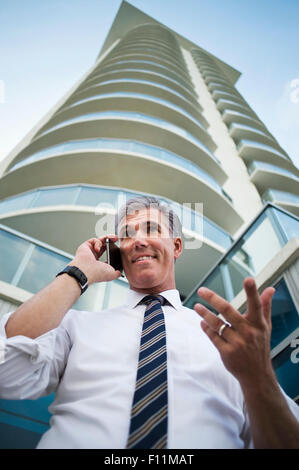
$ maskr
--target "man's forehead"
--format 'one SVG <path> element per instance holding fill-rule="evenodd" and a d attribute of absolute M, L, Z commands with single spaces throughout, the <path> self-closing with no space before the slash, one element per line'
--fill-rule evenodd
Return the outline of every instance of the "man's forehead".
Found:
<path fill-rule="evenodd" d="M 121 225 L 129 225 L 137 223 L 143 221 L 154 221 L 167 226 L 169 225 L 166 215 L 162 213 L 158 208 L 149 208 L 135 209 L 131 211 L 128 211 L 127 215 L 123 219 L 121 222 Z"/>

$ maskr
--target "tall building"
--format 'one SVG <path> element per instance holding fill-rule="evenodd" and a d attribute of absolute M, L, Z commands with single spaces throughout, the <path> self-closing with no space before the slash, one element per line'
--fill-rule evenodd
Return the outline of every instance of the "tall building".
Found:
<path fill-rule="evenodd" d="M 108 232 L 117 209 L 125 199 L 137 194 L 150 194 L 170 203 L 182 219 L 185 250 L 176 267 L 176 282 L 182 296 L 190 305 L 197 285 L 218 261 L 225 295 L 233 302 L 242 289 L 234 290 L 233 282 L 239 282 L 247 275 L 260 273 L 270 259 L 270 254 L 253 270 L 253 253 L 242 245 L 234 259 L 234 265 L 227 266 L 227 253 L 231 254 L 239 239 L 259 213 L 273 224 L 273 217 L 288 219 L 288 228 L 298 223 L 299 207 L 299 172 L 289 157 L 236 88 L 240 72 L 213 55 L 127 3 L 123 1 L 94 65 L 83 77 L 49 112 L 5 159 L 0 168 L 0 246 L 3 262 L 0 268 L 0 315 L 12 310 L 48 283 L 73 255 L 77 246 L 88 238 Z M 119 303 L 126 294 L 128 286 L 125 279 L 91 287 L 77 303 L 76 308 L 96 310 Z M 272 256 L 293 237 L 288 235 L 283 243 L 271 240 L 278 248 L 269 252 Z M 298 321 L 295 317 L 292 333 L 284 334 L 283 338 L 294 339 Z M 269 201 L 275 205 L 268 204 L 269 210 L 264 213 L 264 205 Z M 299 251 L 294 247 L 291 256 Z M 294 307 L 298 315 L 298 303 Z"/>

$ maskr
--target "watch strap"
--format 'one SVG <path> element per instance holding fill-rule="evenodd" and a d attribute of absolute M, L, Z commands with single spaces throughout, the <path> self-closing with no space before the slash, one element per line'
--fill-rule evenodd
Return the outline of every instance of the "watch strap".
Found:
<path fill-rule="evenodd" d="M 67 274 L 76 279 L 81 289 L 81 295 L 87 290 L 88 286 L 88 280 L 85 274 L 77 267 L 68 265 L 60 272 L 55 276 L 57 277 L 62 274 Z"/>

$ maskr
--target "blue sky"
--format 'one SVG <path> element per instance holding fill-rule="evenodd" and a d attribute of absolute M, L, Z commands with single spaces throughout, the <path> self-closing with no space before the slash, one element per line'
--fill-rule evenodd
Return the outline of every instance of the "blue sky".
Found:
<path fill-rule="evenodd" d="M 217 56 L 243 73 L 237 84 L 237 88 L 299 167 L 299 0 L 132 0 L 130 3 Z M 1 0 L 0 5 L 1 30 L 0 35 L 0 161 L 10 151 L 94 63 L 122 0 Z"/>

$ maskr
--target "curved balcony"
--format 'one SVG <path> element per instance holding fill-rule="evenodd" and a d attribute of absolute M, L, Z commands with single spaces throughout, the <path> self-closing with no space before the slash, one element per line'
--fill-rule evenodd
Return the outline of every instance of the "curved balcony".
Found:
<path fill-rule="evenodd" d="M 81 185 L 70 185 L 41 188 L 14 196 L 0 201 L 0 217 L 7 220 L 17 216 L 21 216 L 35 212 L 31 210 L 44 208 L 52 206 L 79 206 L 78 210 L 86 207 L 93 208 L 93 211 L 97 210 L 97 214 L 102 210 L 107 209 L 107 214 L 114 213 L 115 208 L 119 209 L 125 201 L 141 194 L 125 190 L 92 185 Z M 230 235 L 208 219 L 202 214 L 186 206 L 182 206 L 175 202 L 159 196 L 150 194 L 150 196 L 154 196 L 163 202 L 167 202 L 177 214 L 182 222 L 184 231 L 197 233 L 200 226 L 203 225 L 204 238 L 224 249 L 228 248 L 231 244 L 231 239 Z M 73 249 L 77 248 L 75 243 Z"/>
<path fill-rule="evenodd" d="M 147 38 L 143 36 L 138 38 L 138 41 L 136 41 L 136 36 L 133 40 L 133 38 L 126 38 L 122 39 L 120 44 L 121 46 L 134 47 L 136 46 L 136 42 L 140 47 L 148 47 L 160 49 L 162 50 L 168 54 L 175 56 L 173 57 L 181 56 L 181 54 L 179 50 L 178 49 L 174 49 L 172 45 L 169 44 L 169 42 L 165 42 L 160 40 L 161 39 L 154 38 L 156 39 L 148 38 Z"/>
<path fill-rule="evenodd" d="M 146 43 L 148 45 L 161 47 L 171 49 L 172 53 L 176 53 L 180 56 L 182 55 L 180 50 L 178 41 L 175 35 L 167 28 L 160 24 L 146 23 L 134 27 L 124 35 L 120 43 L 121 44 L 129 45 L 132 44 L 142 44 Z"/>
<path fill-rule="evenodd" d="M 144 60 L 133 60 L 119 61 L 114 63 L 114 64 L 102 66 L 97 72 L 99 74 L 99 70 L 103 73 L 117 70 L 121 70 L 126 69 L 131 67 L 135 68 L 139 68 L 143 70 L 148 70 L 149 72 L 153 72 L 162 73 L 168 77 L 178 82 L 185 88 L 194 93 L 194 90 L 190 84 L 185 79 L 181 79 L 176 73 L 172 72 L 166 67 L 160 64 L 155 63 L 154 61 Z M 92 73 L 89 77 L 93 77 Z"/>
<path fill-rule="evenodd" d="M 141 193 L 88 185 L 45 188 L 34 191 L 0 202 L 0 221 L 12 228 L 23 231 L 28 236 L 32 236 L 47 244 L 52 244 L 60 250 L 68 249 L 69 252 L 74 253 L 78 245 L 93 235 L 100 236 L 108 231 L 114 233 L 114 218 L 116 210 L 128 199 Z M 176 281 L 182 294 L 186 296 L 199 275 L 207 271 L 213 262 L 218 259 L 231 244 L 231 239 L 229 235 L 199 212 L 192 210 L 185 206 L 180 206 L 176 203 L 168 199 L 157 196 L 160 200 L 169 203 L 181 219 L 183 226 L 183 239 L 184 251 L 183 255 L 176 264 Z M 54 276 L 61 267 L 56 266 Z M 104 233 L 100 230 L 104 227 Z M 30 276 L 26 279 L 30 282 Z"/>
<path fill-rule="evenodd" d="M 266 132 L 266 128 L 264 124 L 260 121 L 247 114 L 247 113 L 230 110 L 225 110 L 222 115 L 222 118 L 225 124 L 228 126 L 235 123 L 242 124 L 254 127 Z"/>
<path fill-rule="evenodd" d="M 134 46 L 130 46 L 119 44 L 118 48 L 109 55 L 108 61 L 112 59 L 117 58 L 124 56 L 131 55 L 143 55 L 147 56 L 148 55 L 156 57 L 158 61 L 160 60 L 165 63 L 166 62 L 173 65 L 176 68 L 180 68 L 184 66 L 183 59 L 179 56 L 161 49 L 162 48 L 154 47 L 142 46 L 135 44 Z M 105 63 L 105 61 L 102 62 Z"/>
<path fill-rule="evenodd" d="M 245 100 L 239 95 L 236 92 L 232 91 L 224 91 L 220 89 L 215 89 L 211 94 L 215 102 L 218 102 L 219 99 L 225 99 L 233 101 L 243 106 L 249 107 L 248 106 Z"/>
<path fill-rule="evenodd" d="M 120 92 L 143 93 L 159 98 L 168 100 L 174 104 L 181 107 L 194 116 L 204 124 L 206 122 L 201 113 L 201 106 L 198 106 L 195 101 L 191 102 L 182 95 L 174 90 L 163 85 L 159 85 L 149 81 L 138 79 L 132 79 L 125 78 L 121 79 L 114 79 L 103 82 L 99 84 L 90 86 L 76 92 L 64 103 L 64 107 L 71 105 L 82 99 L 92 97 L 96 95 L 107 93 Z"/>
<path fill-rule="evenodd" d="M 216 160 L 216 157 L 211 154 L 210 150 L 203 144 L 202 140 L 208 140 L 209 144 L 212 145 L 211 139 L 203 128 L 200 129 L 196 128 L 197 132 L 200 132 L 200 136 L 201 140 L 192 134 L 181 126 L 174 124 L 169 120 L 163 119 L 154 115 L 144 114 L 137 111 L 121 110 L 118 109 L 113 111 L 110 106 L 110 111 L 98 111 L 81 114 L 67 120 L 64 120 L 58 124 L 48 127 L 47 131 L 43 132 L 42 135 L 47 134 L 63 127 L 71 125 L 75 123 L 82 122 L 93 121 L 99 119 L 107 119 L 120 118 L 133 120 L 137 119 L 155 125 L 159 126 L 164 129 L 175 133 L 187 139 L 195 145 L 205 151 Z M 127 102 L 128 105 L 132 100 L 131 98 Z M 152 107 L 154 102 L 150 100 Z M 164 114 L 168 117 L 168 112 Z M 164 110 L 161 106 L 160 109 Z M 149 105 L 147 105 L 148 109 Z"/>
<path fill-rule="evenodd" d="M 132 79 L 138 80 L 138 79 L 158 85 L 160 84 L 173 92 L 178 93 L 183 98 L 193 104 L 193 103 L 198 101 L 198 97 L 194 90 L 192 90 L 180 81 L 165 73 L 164 69 L 155 70 L 157 69 L 152 70 L 145 67 L 141 64 L 132 63 L 127 66 L 125 62 L 122 66 L 112 67 L 108 68 L 104 67 L 95 75 L 91 75 L 76 89 L 76 93 L 83 91 L 91 86 L 99 85 L 102 83 L 115 79 Z M 201 111 L 203 106 L 199 105 Z"/>
<path fill-rule="evenodd" d="M 227 85 L 228 81 L 225 79 L 220 77 L 218 74 L 214 73 L 212 75 L 211 71 L 210 73 L 202 73 L 205 83 L 206 81 L 207 87 L 212 80 L 213 82 L 217 80 L 218 83 L 220 84 Z"/>
<path fill-rule="evenodd" d="M 198 65 L 199 68 L 201 72 L 206 73 L 220 74 L 218 73 L 220 72 L 216 69 L 214 64 L 209 63 L 201 61 Z"/>
<path fill-rule="evenodd" d="M 142 53 L 153 55 L 159 57 L 163 60 L 171 61 L 176 67 L 184 67 L 184 63 L 183 59 L 181 55 L 168 48 L 163 48 L 156 46 L 158 45 L 152 46 L 138 43 L 137 46 L 135 41 L 135 43 L 132 47 L 132 45 L 128 46 L 120 43 L 118 50 L 113 53 L 109 57 L 113 58 L 119 56 L 130 54 L 144 54 Z"/>
<path fill-rule="evenodd" d="M 296 215 L 299 216 L 299 193 L 294 194 L 289 192 L 273 189 L 268 189 L 262 196 L 264 203 L 269 201 Z"/>
<path fill-rule="evenodd" d="M 278 150 L 283 152 L 281 148 L 274 138 L 269 134 L 267 130 L 261 130 L 254 127 L 246 124 L 232 123 L 229 127 L 229 134 L 234 140 L 237 144 L 242 140 L 252 140 L 256 142 L 259 142 L 266 145 L 272 146 Z"/>
<path fill-rule="evenodd" d="M 164 44 L 160 42 L 147 39 L 141 39 L 141 37 L 138 41 L 132 39 L 128 40 L 124 39 L 120 41 L 116 48 L 111 52 L 110 57 L 115 53 L 121 52 L 129 50 L 134 52 L 137 51 L 141 51 L 145 50 L 163 54 L 166 58 L 171 57 L 173 60 L 182 61 L 182 57 L 180 52 L 177 48 L 172 48 L 168 45 L 164 43 Z"/>
<path fill-rule="evenodd" d="M 119 150 L 147 155 L 162 162 L 169 163 L 181 168 L 182 172 L 186 170 L 198 178 L 202 179 L 205 183 L 210 185 L 215 190 L 221 193 L 222 191 L 221 187 L 218 182 L 200 167 L 192 162 L 171 152 L 144 143 L 117 139 L 99 139 L 91 141 L 71 142 L 59 145 L 49 148 L 30 156 L 24 160 L 22 160 L 9 170 L 12 171 L 23 166 L 42 159 L 57 155 L 57 153 L 65 152 L 74 150 L 78 150 L 78 148 L 93 149 L 99 148 L 101 151 L 106 150 Z"/>
<path fill-rule="evenodd" d="M 6 174 L 2 179 L 0 197 L 7 197 L 21 191 L 29 190 L 41 185 L 45 186 L 78 183 L 85 183 L 107 185 L 114 187 L 126 186 L 129 190 L 147 192 L 153 192 L 164 197 L 168 197 L 182 204 L 189 201 L 204 202 L 205 215 L 232 234 L 243 223 L 241 218 L 221 191 L 219 187 L 211 185 L 214 181 L 201 171 L 197 177 L 194 173 L 193 168 L 189 170 L 178 165 L 179 160 L 161 160 L 161 154 L 156 158 L 145 153 L 144 148 L 134 150 L 134 141 L 131 150 L 103 148 L 103 141 L 98 149 L 90 150 L 85 141 L 83 148 L 67 152 L 57 151 L 55 156 L 47 156 L 27 164 Z"/>
<path fill-rule="evenodd" d="M 179 82 L 173 79 L 162 73 L 155 72 L 140 68 L 135 68 L 132 67 L 124 69 L 118 70 L 113 70 L 106 72 L 102 72 L 90 78 L 86 79 L 82 85 L 84 87 L 87 83 L 91 85 L 115 79 L 123 79 L 127 78 L 132 79 L 142 79 L 158 85 L 161 84 L 172 90 L 179 93 L 183 97 L 192 103 L 197 100 L 197 96 L 194 90 L 193 93 Z M 81 85 L 77 90 L 82 89 Z"/>
<path fill-rule="evenodd" d="M 102 64 L 106 64 L 116 59 L 117 60 L 122 57 L 126 58 L 128 56 L 148 56 L 155 59 L 159 64 L 160 60 L 163 64 L 167 64 L 168 68 L 170 65 L 174 70 L 179 69 L 183 65 L 182 58 L 179 54 L 167 53 L 159 48 L 157 47 L 141 46 L 136 42 L 134 46 L 129 46 L 120 42 L 115 49 L 111 51 L 109 55 L 102 61 Z M 187 79 L 188 75 L 183 71 L 183 74 Z"/>
<path fill-rule="evenodd" d="M 294 171 L 292 172 L 288 170 L 269 163 L 253 161 L 248 168 L 248 172 L 250 175 L 250 179 L 256 186 L 260 193 L 264 193 L 270 187 L 274 189 L 276 188 L 283 191 L 288 191 L 294 194 L 299 194 L 299 172 L 294 166 Z"/>
<path fill-rule="evenodd" d="M 94 84 L 85 83 L 85 86 L 77 90 L 74 94 L 72 98 L 74 98 L 83 93 L 90 90 L 94 90 L 94 88 L 107 85 L 111 85 L 115 86 L 120 85 L 122 89 L 119 91 L 124 91 L 123 86 L 128 83 L 128 84 L 132 83 L 136 86 L 141 85 L 153 87 L 157 91 L 162 89 L 164 93 L 166 92 L 176 96 L 187 102 L 189 101 L 183 95 L 172 88 L 165 85 L 156 83 L 149 80 L 142 79 L 134 77 L 130 78 L 125 77 L 123 78 L 117 78 L 119 79 L 113 78 L 108 80 L 100 81 Z M 192 100 L 190 103 L 195 104 Z"/>
<path fill-rule="evenodd" d="M 220 83 L 216 81 L 214 82 L 210 82 L 207 87 L 211 94 L 213 91 L 222 90 L 233 94 L 237 94 L 237 96 L 240 96 L 236 89 L 234 89 L 231 85 L 227 84 Z"/>
<path fill-rule="evenodd" d="M 136 135 L 150 145 L 155 145 L 159 144 L 164 149 L 179 155 L 196 164 L 198 164 L 221 184 L 226 180 L 226 175 L 215 156 L 211 153 L 207 147 L 185 130 L 166 121 L 139 113 L 119 112 L 103 112 L 96 116 L 92 114 L 89 116 L 75 118 L 69 123 L 64 122 L 55 130 L 50 131 L 34 141 L 19 154 L 17 159 L 12 162 L 9 168 L 37 152 L 43 150 L 47 151 L 47 147 L 66 142 L 83 139 L 79 147 L 84 148 L 85 144 L 84 139 L 96 139 L 101 137 L 116 140 L 126 139 L 135 141 Z M 86 145 L 89 146 L 88 141 Z"/>
<path fill-rule="evenodd" d="M 116 64 L 121 60 L 127 63 L 130 61 L 137 61 L 147 59 L 157 65 L 162 66 L 168 70 L 172 71 L 175 75 L 179 76 L 184 82 L 190 82 L 189 76 L 185 73 L 183 69 L 176 64 L 171 61 L 157 56 L 149 53 L 144 53 L 140 54 L 136 53 L 129 53 L 122 55 L 121 53 L 120 55 L 105 59 L 102 63 L 103 66 Z"/>
<path fill-rule="evenodd" d="M 244 103 L 242 106 L 242 104 L 232 100 L 229 100 L 221 98 L 217 101 L 216 105 L 217 109 L 221 112 L 224 112 L 228 110 L 230 111 L 231 110 L 239 112 L 248 114 L 254 118 L 256 118 L 255 114 L 248 105 Z"/>
<path fill-rule="evenodd" d="M 197 64 L 198 67 L 201 73 L 204 77 L 207 75 L 211 74 L 223 79 L 221 72 L 216 68 L 214 64 L 199 62 L 201 63 Z"/>
<path fill-rule="evenodd" d="M 50 123 L 55 122 L 56 116 L 61 115 L 63 111 L 68 111 L 81 104 L 86 103 L 90 103 L 97 100 L 103 100 L 107 98 L 138 98 L 145 99 L 162 104 L 177 111 L 182 114 L 183 114 L 196 124 L 198 126 L 205 131 L 208 126 L 208 123 L 204 117 L 199 113 L 194 112 L 191 114 L 190 112 L 186 111 L 185 107 L 180 106 L 167 99 L 158 97 L 151 94 L 131 92 L 124 92 L 117 91 L 110 93 L 102 93 L 98 94 L 85 98 L 74 101 L 70 106 L 65 106 L 58 111 L 54 116 Z M 120 99 L 118 103 L 122 102 Z M 60 118 L 56 121 L 59 122 Z"/>
<path fill-rule="evenodd" d="M 204 80 L 207 84 L 207 87 L 212 80 L 217 82 L 222 86 L 228 86 L 228 84 L 227 80 L 223 77 L 222 73 L 210 67 L 200 65 L 198 68 Z"/>
<path fill-rule="evenodd" d="M 147 23 L 149 24 L 140 25 L 134 28 L 125 34 L 119 44 L 128 46 L 136 44 L 144 46 L 145 45 L 151 47 L 156 47 L 164 49 L 169 50 L 174 54 L 175 53 L 180 56 L 182 55 L 180 50 L 178 46 L 178 42 L 175 35 L 173 34 L 167 29 L 162 25 L 154 25 Z"/>
<path fill-rule="evenodd" d="M 241 140 L 237 147 L 240 156 L 244 159 L 247 164 L 254 160 L 261 161 L 268 163 L 276 164 L 279 162 L 280 167 L 288 169 L 292 172 L 293 166 L 291 161 L 286 154 L 279 151 L 273 147 L 264 144 L 259 142 L 255 142 L 250 140 Z"/>
<path fill-rule="evenodd" d="M 192 135 L 206 146 L 212 152 L 216 149 L 216 145 L 202 124 L 180 106 L 175 105 L 171 102 L 167 100 L 142 93 L 124 92 L 116 92 L 102 94 L 81 100 L 55 114 L 52 119 L 35 134 L 35 138 L 42 135 L 49 130 L 55 128 L 59 125 L 83 118 L 86 116 L 91 117 L 103 112 L 116 110 L 117 111 L 142 113 L 145 108 L 149 115 L 166 121 L 185 130 L 188 134 Z"/>

